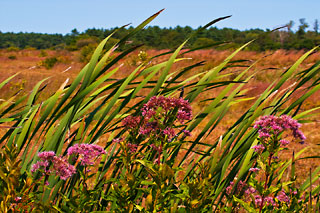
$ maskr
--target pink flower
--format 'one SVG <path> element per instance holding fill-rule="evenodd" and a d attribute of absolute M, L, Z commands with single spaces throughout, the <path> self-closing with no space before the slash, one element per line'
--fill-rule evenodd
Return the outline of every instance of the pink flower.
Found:
<path fill-rule="evenodd" d="M 289 144 L 290 142 L 287 140 L 283 139 L 278 142 L 282 145 L 280 146 L 285 146 Z"/>
<path fill-rule="evenodd" d="M 104 154 L 106 154 L 105 150 L 101 147 L 97 145 L 93 144 L 75 144 L 75 145 L 70 147 L 67 151 L 67 153 L 68 155 L 77 154 L 80 156 L 81 165 L 93 165 L 95 160 L 101 155 Z"/>
<path fill-rule="evenodd" d="M 302 126 L 298 122 L 287 115 L 282 115 L 279 117 L 271 115 L 266 115 L 268 116 L 262 116 L 259 120 L 255 122 L 254 127 L 254 128 L 258 129 L 259 137 L 264 138 L 272 137 L 270 136 L 273 134 L 278 135 L 285 130 L 291 130 L 293 134 L 294 137 L 304 141 L 306 138 L 302 132 L 298 129 Z"/>
<path fill-rule="evenodd" d="M 35 172 L 40 169 L 43 169 L 46 174 L 44 175 L 47 175 L 51 173 L 51 172 L 55 172 L 61 179 L 65 180 L 70 177 L 77 172 L 74 167 L 75 166 L 70 165 L 67 160 L 61 157 L 56 156 L 54 152 L 53 151 L 49 151 L 47 152 L 42 152 L 38 153 L 39 159 L 41 160 L 32 165 L 32 167 L 31 172 Z M 51 164 L 53 168 L 49 169 L 50 164 Z"/>
<path fill-rule="evenodd" d="M 55 156 L 53 160 L 53 168 L 56 173 L 56 175 L 60 176 L 61 179 L 65 180 L 72 176 L 72 175 L 76 173 L 76 170 L 73 165 L 70 165 L 67 160 L 61 157 L 59 157 Z"/>
<path fill-rule="evenodd" d="M 17 202 L 18 202 L 23 198 L 19 197 L 16 197 L 13 199 Z"/>
<path fill-rule="evenodd" d="M 239 193 L 243 190 L 244 190 L 245 187 L 247 187 L 247 184 L 244 182 L 240 180 L 237 185 L 237 187 L 235 193 Z M 232 181 L 231 181 L 229 186 L 226 188 L 226 192 L 228 195 L 231 194 L 232 190 L 234 186 L 234 182 Z"/>
<path fill-rule="evenodd" d="M 256 145 L 251 148 L 254 149 L 255 152 L 259 152 L 264 150 L 266 148 L 261 144 L 257 145 Z"/>
<path fill-rule="evenodd" d="M 31 170 L 31 172 L 35 172 L 40 169 L 43 169 L 46 173 L 51 171 L 49 170 L 48 169 L 49 165 L 49 161 L 45 160 L 43 161 L 41 160 L 32 165 Z"/>
<path fill-rule="evenodd" d="M 158 128 L 158 123 L 156 122 L 147 122 L 146 124 L 141 127 L 140 126 L 139 133 L 139 134 L 144 135 L 148 135 L 153 132 L 157 131 L 159 127 Z"/>
<path fill-rule="evenodd" d="M 143 106 L 142 110 L 142 114 L 145 118 L 145 120 L 148 120 L 155 116 L 156 114 L 157 109 L 159 108 L 163 109 L 163 113 L 165 114 L 175 109 L 178 109 L 177 115 L 177 119 L 182 123 L 192 118 L 192 110 L 190 105 L 188 101 L 181 98 L 178 99 L 169 97 L 159 96 L 154 96 Z"/>
<path fill-rule="evenodd" d="M 55 152 L 53 151 L 46 151 L 38 153 L 38 157 L 43 160 L 45 161 L 46 160 L 50 160 L 55 156 Z"/>
<path fill-rule="evenodd" d="M 128 129 L 132 128 L 136 128 L 140 122 L 141 118 L 137 116 L 137 117 L 129 115 L 128 117 L 127 115 L 127 117 L 123 119 L 122 123 L 124 127 Z"/>
<path fill-rule="evenodd" d="M 254 187 L 249 186 L 249 187 L 245 192 L 246 195 L 249 195 L 257 192 L 256 189 L 252 188 Z"/>
<path fill-rule="evenodd" d="M 276 205 L 274 201 L 273 197 L 267 196 L 269 197 L 266 197 L 263 199 L 262 198 L 260 195 L 256 195 L 255 197 L 254 195 L 255 201 L 256 206 L 261 206 L 261 203 L 263 206 L 268 205 L 276 206 L 274 205 Z M 262 203 L 262 199 L 263 201 L 263 205 Z"/>
<path fill-rule="evenodd" d="M 170 139 L 175 136 L 175 132 L 173 128 L 168 127 L 161 132 L 168 137 Z"/>
<path fill-rule="evenodd" d="M 281 202 L 289 203 L 290 201 L 290 199 L 286 194 L 284 190 L 280 191 L 282 192 L 279 192 L 278 196 L 275 197 Z"/>
<path fill-rule="evenodd" d="M 234 186 L 234 182 L 232 181 L 230 182 L 228 187 L 226 187 L 226 192 L 229 196 L 231 194 L 233 186 Z"/>
<path fill-rule="evenodd" d="M 257 172 L 261 169 L 257 168 L 250 168 L 249 171 L 252 172 Z"/>
<path fill-rule="evenodd" d="M 185 137 L 191 136 L 191 132 L 188 130 L 184 130 L 181 132 L 183 132 Z"/>
<path fill-rule="evenodd" d="M 119 142 L 123 141 L 123 138 L 114 138 L 112 141 L 116 143 L 121 143 Z"/>

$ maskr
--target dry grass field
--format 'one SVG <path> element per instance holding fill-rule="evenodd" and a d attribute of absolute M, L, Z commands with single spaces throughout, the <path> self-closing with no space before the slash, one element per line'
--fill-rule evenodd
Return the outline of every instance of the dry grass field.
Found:
<path fill-rule="evenodd" d="M 47 86 L 42 94 L 44 99 L 51 94 L 69 77 L 71 82 L 85 64 L 79 61 L 80 53 L 76 52 L 45 50 L 46 56 L 39 50 L 28 49 L 16 51 L 0 50 L 0 82 L 12 75 L 19 73 L 12 81 L 1 90 L 0 98 L 7 99 L 19 92 L 18 96 L 25 94 L 30 92 L 37 82 L 48 77 Z M 246 86 L 247 91 L 245 96 L 254 98 L 259 96 L 260 93 L 298 59 L 305 52 L 301 51 L 292 51 L 278 50 L 274 52 L 261 52 L 241 51 L 233 60 L 245 60 L 241 65 L 251 65 L 255 60 L 260 60 L 251 70 L 248 74 L 256 73 L 254 77 Z M 203 70 L 207 70 L 217 65 L 233 52 L 229 51 L 204 50 L 193 51 L 182 56 L 189 59 L 177 63 L 172 70 L 173 71 L 201 61 L 205 61 L 203 66 L 198 67 L 186 74 L 186 78 Z M 307 137 L 305 145 L 297 144 L 290 144 L 289 149 L 284 157 L 291 157 L 292 151 L 296 152 L 307 146 L 310 147 L 305 155 L 320 155 L 319 143 L 320 135 L 318 129 L 320 128 L 319 117 L 312 117 L 313 122 L 304 124 L 302 129 Z M 203 142 L 209 143 L 212 139 L 220 136 L 248 107 L 252 102 L 252 100 L 233 106 L 226 118 L 213 134 Z M 118 65 L 123 64 L 113 78 L 118 78 L 126 76 L 136 68 L 141 62 L 138 56 L 139 51 L 136 51 L 125 59 L 120 61 Z M 305 177 L 310 167 L 313 168 L 319 165 L 319 161 L 313 159 L 305 161 L 299 161 L 297 164 L 297 171 Z M 305 103 L 302 110 L 309 109 L 313 107 L 320 106 L 319 92 L 308 99 Z M 315 62 L 320 59 L 320 52 L 316 52 L 309 57 L 307 59 L 299 69 L 299 71 L 311 66 Z M 49 57 L 56 57 L 58 61 L 51 70 L 41 66 L 41 61 Z M 228 69 L 224 72 L 232 73 L 237 73 L 246 67 L 236 66 Z M 219 92 L 219 88 L 217 91 L 213 90 L 203 94 L 206 98 L 213 97 Z M 150 57 L 166 51 L 148 50 L 146 52 L 149 58 Z M 206 104 L 199 101 L 197 104 L 192 106 L 195 113 Z M 167 58 L 167 55 L 154 59 L 158 62 Z M 293 81 L 286 84 L 288 86 L 294 83 Z"/>

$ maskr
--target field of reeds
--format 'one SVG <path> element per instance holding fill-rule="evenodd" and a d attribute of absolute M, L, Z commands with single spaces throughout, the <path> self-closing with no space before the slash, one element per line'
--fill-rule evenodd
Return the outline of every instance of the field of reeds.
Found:
<path fill-rule="evenodd" d="M 318 141 L 320 137 L 318 131 L 320 55 L 317 48 L 307 51 L 295 51 L 251 52 L 245 50 L 250 42 L 235 50 L 219 51 L 212 49 L 198 50 L 183 49 L 185 42 L 175 50 L 149 50 L 139 46 L 129 46 L 123 51 L 117 51 L 118 46 L 125 47 L 130 38 L 155 18 L 156 13 L 109 49 L 103 48 L 112 35 L 101 42 L 86 64 L 80 62 L 81 52 L 25 49 L 21 50 L 0 50 L 0 86 L 1 90 L 0 117 L 1 146 L 0 161 L 1 211 L 10 212 L 48 211 L 53 212 L 163 212 L 252 212 L 319 211 L 319 152 Z M 209 26 L 224 18 L 215 20 L 204 27 Z"/>

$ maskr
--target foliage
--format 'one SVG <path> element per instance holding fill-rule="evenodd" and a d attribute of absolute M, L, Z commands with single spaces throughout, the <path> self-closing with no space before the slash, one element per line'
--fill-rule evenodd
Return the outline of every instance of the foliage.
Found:
<path fill-rule="evenodd" d="M 316 48 L 307 52 L 277 79 L 258 97 L 253 100 L 249 109 L 217 139 L 206 144 L 206 139 L 221 123 L 230 107 L 248 100 L 244 95 L 247 90 L 243 88 L 254 75 L 247 74 L 254 64 L 231 76 L 232 80 L 226 80 L 228 68 L 233 66 L 232 58 L 240 51 L 246 48 L 251 42 L 238 48 L 220 64 L 190 77 L 184 75 L 202 63 L 192 64 L 181 70 L 173 70 L 173 65 L 185 59 L 181 50 L 187 42 L 192 40 L 213 24 L 228 17 L 216 19 L 199 29 L 182 43 L 176 50 L 165 54 L 171 54 L 167 61 L 156 63 L 148 63 L 162 55 L 150 57 L 141 53 L 139 57 L 144 61 L 126 77 L 118 79 L 114 77 L 119 68 L 117 63 L 139 47 L 127 43 L 135 36 L 162 11 L 149 18 L 125 35 L 109 48 L 104 48 L 110 38 L 125 31 L 123 27 L 114 31 L 96 47 L 87 65 L 80 72 L 68 86 L 67 81 L 47 99 L 40 102 L 38 98 L 44 87 L 45 79 L 36 84 L 30 94 L 18 98 L 14 97 L 4 101 L 0 106 L 0 124 L 9 127 L 0 138 L 0 143 L 10 147 L 15 147 L 16 156 L 22 157 L 19 163 L 21 180 L 25 180 L 26 189 L 14 195 L 22 198 L 21 207 L 28 211 L 33 210 L 67 212 L 81 211 L 148 212 L 152 211 L 189 212 L 207 212 L 237 209 L 242 198 L 235 196 L 234 201 L 228 200 L 227 189 L 231 181 L 237 180 L 254 185 L 254 181 L 249 170 L 254 163 L 261 161 L 259 166 L 263 165 L 264 159 L 255 154 L 250 148 L 258 144 L 258 130 L 252 127 L 254 121 L 264 115 L 287 115 L 299 120 L 307 120 L 309 116 L 313 115 L 316 108 L 301 113 L 301 106 L 305 100 L 320 89 L 319 80 L 320 62 L 296 74 L 298 67 Z M 320 167 L 317 167 L 306 182 L 300 186 L 301 193 L 306 191 L 319 176 Z M 204 107 L 198 112 L 191 113 L 192 104 L 199 101 L 205 102 Z M 201 96 L 204 91 L 216 90 L 220 91 L 215 98 Z M 310 190 L 309 198 L 315 198 L 320 187 Z M 115 48 L 123 48 L 122 53 L 112 55 Z M 0 83 L 0 88 L 9 82 L 13 76 Z M 289 88 L 286 83 L 293 79 L 296 83 Z M 101 161 L 90 158 L 101 154 Z M 284 173 L 290 162 L 281 167 Z M 271 194 L 263 189 L 260 194 Z M 97 31 L 89 31 L 93 36 Z M 191 140 L 188 134 L 193 134 Z M 31 184 L 27 184 L 31 177 Z"/>
<path fill-rule="evenodd" d="M 49 57 L 45 59 L 41 61 L 40 61 L 39 65 L 45 67 L 46 69 L 50 69 L 54 67 L 54 66 L 59 60 L 58 61 L 57 57 Z"/>
<path fill-rule="evenodd" d="M 44 57 L 48 56 L 48 54 L 43 48 L 40 52 L 39 57 Z"/>
<path fill-rule="evenodd" d="M 16 60 L 18 58 L 14 55 L 10 55 L 9 54 L 8 59 L 12 60 Z"/>
<path fill-rule="evenodd" d="M 269 30 L 253 29 L 241 31 L 236 29 L 226 28 L 219 29 L 215 27 L 211 27 L 203 30 L 192 38 L 191 38 L 186 46 L 188 48 L 192 48 L 209 45 L 211 48 L 216 46 L 216 43 L 232 43 L 234 48 L 237 48 L 253 39 L 258 39 L 255 45 L 251 45 L 246 49 L 260 51 L 281 49 L 311 49 L 315 46 L 320 44 L 320 36 L 318 30 L 318 20 L 315 20 L 313 30 L 307 30 L 310 24 L 306 23 L 305 19 L 300 19 L 297 32 L 292 31 L 293 21 L 289 22 L 284 28 L 273 32 Z M 59 49 L 64 48 L 71 51 L 80 50 L 87 45 L 91 46 L 96 44 L 115 30 L 117 30 L 113 37 L 108 40 L 106 47 L 109 48 L 127 34 L 134 30 L 133 26 L 125 28 L 101 29 L 92 28 L 88 29 L 81 33 L 74 29 L 70 33 L 65 35 L 57 34 L 23 33 L 0 33 L 0 48 L 9 48 L 16 47 L 24 49 L 28 46 L 40 49 L 49 49 L 47 48 Z M 201 28 L 193 29 L 188 26 L 183 27 L 179 26 L 172 28 L 161 28 L 157 26 L 150 26 L 132 36 L 129 42 L 134 45 L 138 45 L 142 43 L 146 46 L 157 49 L 173 49 L 180 45 L 189 36 Z M 217 47 L 219 49 L 228 49 L 230 44 Z M 121 46 L 118 50 L 124 50 Z"/>

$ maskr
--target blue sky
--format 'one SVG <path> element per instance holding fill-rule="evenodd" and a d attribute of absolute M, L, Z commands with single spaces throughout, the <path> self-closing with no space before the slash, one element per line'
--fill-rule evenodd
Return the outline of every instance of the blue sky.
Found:
<path fill-rule="evenodd" d="M 130 23 L 135 26 L 154 13 L 163 8 L 166 9 L 150 25 L 157 25 L 161 27 L 173 27 L 178 25 L 183 26 L 187 25 L 195 28 L 221 16 L 232 15 L 230 19 L 223 21 L 216 25 L 218 28 L 229 27 L 242 30 L 251 28 L 272 29 L 283 25 L 293 20 L 296 28 L 299 24 L 299 19 L 304 17 L 311 26 L 311 30 L 315 19 L 320 20 L 320 0 L 214 0 L 135 0 L 0 0 L 0 32 L 19 32 L 68 33 L 76 27 L 80 32 L 88 28 L 110 28 L 124 25 Z"/>

